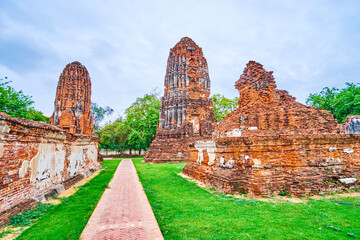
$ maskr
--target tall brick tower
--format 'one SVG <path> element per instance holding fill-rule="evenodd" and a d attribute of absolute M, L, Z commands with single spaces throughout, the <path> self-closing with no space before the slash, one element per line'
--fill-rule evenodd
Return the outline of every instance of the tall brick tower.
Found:
<path fill-rule="evenodd" d="M 56 94 L 55 103 L 55 109 L 50 119 L 50 123 L 63 129 L 71 133 L 83 134 L 91 136 L 94 128 L 92 114 L 90 109 L 91 103 L 91 82 L 89 74 L 86 68 L 79 62 L 75 61 L 65 67 L 59 78 Z"/>
<path fill-rule="evenodd" d="M 158 162 L 165 162 L 172 161 L 176 162 L 185 161 L 189 161 L 189 145 L 197 141 L 211 137 L 216 121 L 214 115 L 212 101 L 210 97 L 210 80 L 208 70 L 207 62 L 203 55 L 202 50 L 192 39 L 184 36 L 170 51 L 167 64 L 164 95 L 161 99 L 160 116 L 156 136 L 145 157 L 145 161 Z"/>

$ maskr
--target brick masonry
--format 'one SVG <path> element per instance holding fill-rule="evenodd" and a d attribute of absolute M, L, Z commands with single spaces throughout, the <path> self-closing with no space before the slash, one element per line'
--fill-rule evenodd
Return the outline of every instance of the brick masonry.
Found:
<path fill-rule="evenodd" d="M 40 196 L 60 184 L 64 184 L 65 188 L 81 179 L 86 174 L 101 167 L 98 161 L 98 138 L 92 136 L 77 134 L 71 134 L 55 126 L 41 122 L 37 122 L 23 119 L 12 118 L 4 113 L 0 113 L 0 225 L 6 221 L 10 213 L 18 213 L 21 209 L 25 209 L 33 206 L 33 199 L 39 199 Z"/>
<path fill-rule="evenodd" d="M 100 161 L 97 137 L 92 136 L 93 126 L 93 118 L 90 111 L 91 97 L 91 83 L 89 74 L 86 68 L 78 61 L 67 65 L 60 76 L 55 99 L 55 109 L 49 124 L 21 119 L 12 118 L 4 113 L 0 113 L 0 226 L 6 222 L 10 215 L 16 214 L 25 209 L 33 207 L 36 203 L 71 186 L 91 172 L 100 168 Z"/>
<path fill-rule="evenodd" d="M 330 112 L 306 106 L 298 102 L 285 91 L 277 89 L 272 72 L 267 72 L 261 64 L 250 60 L 235 86 L 240 93 L 239 108 L 229 114 L 217 125 L 211 140 L 203 141 L 198 141 L 190 146 L 190 163 L 182 170 L 185 174 L 227 193 L 236 192 L 242 192 L 252 195 L 290 194 L 298 196 L 302 196 L 348 190 L 359 188 L 360 166 L 360 134 L 355 130 L 359 128 L 359 116 L 349 117 L 343 125 L 338 125 Z"/>
<path fill-rule="evenodd" d="M 161 99 L 160 116 L 156 136 L 145 156 L 145 161 L 158 163 L 161 162 L 180 162 L 189 160 L 189 144 L 193 143 L 197 140 L 210 139 L 216 123 L 213 111 L 213 105 L 210 96 L 210 80 L 208 70 L 207 62 L 200 47 L 190 38 L 184 36 L 170 51 L 166 70 L 164 95 Z"/>
<path fill-rule="evenodd" d="M 50 123 L 72 133 L 91 135 L 94 128 L 93 123 L 93 119 L 91 111 L 91 82 L 89 74 L 85 66 L 84 66 L 79 62 L 75 61 L 65 67 L 59 78 L 55 100 L 55 108 L 54 112 L 50 118 Z"/>

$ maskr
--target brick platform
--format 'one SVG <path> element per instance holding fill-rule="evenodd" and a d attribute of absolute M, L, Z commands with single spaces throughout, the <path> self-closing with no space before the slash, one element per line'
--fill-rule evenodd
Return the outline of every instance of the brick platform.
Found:
<path fill-rule="evenodd" d="M 100 239 L 147 239 L 152 240 L 163 239 L 162 235 L 151 208 L 138 177 L 134 166 L 131 159 L 123 159 L 117 169 L 109 185 L 110 189 L 106 189 L 84 230 L 81 236 L 81 240 Z"/>

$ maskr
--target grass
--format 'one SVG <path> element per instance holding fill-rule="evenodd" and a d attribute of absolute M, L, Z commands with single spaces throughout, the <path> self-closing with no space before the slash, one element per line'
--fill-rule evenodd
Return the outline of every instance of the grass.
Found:
<path fill-rule="evenodd" d="M 36 207 L 30 210 L 26 210 L 21 213 L 11 217 L 9 222 L 9 226 L 10 225 L 14 227 L 20 227 L 27 226 L 31 225 L 38 220 L 50 209 L 54 207 L 54 205 L 50 204 L 45 204 L 39 203 Z"/>
<path fill-rule="evenodd" d="M 252 199 L 238 199 L 222 194 L 213 194 L 201 188 L 178 175 L 186 164 L 150 164 L 141 162 L 141 158 L 134 161 L 139 176 L 165 239 L 288 239 L 349 239 L 360 238 L 360 198 L 344 198 L 317 200 L 310 200 L 304 203 L 264 202 Z"/>
<path fill-rule="evenodd" d="M 79 238 L 91 215 L 112 177 L 120 161 L 121 160 L 111 160 L 109 161 L 105 160 L 102 166 L 107 168 L 100 173 L 100 174 L 84 185 L 80 187 L 78 191 L 73 195 L 67 198 L 62 198 L 62 203 L 47 210 L 35 224 L 23 232 L 17 239 L 22 240 L 29 239 L 33 240 L 40 239 L 45 240 L 57 239 L 55 240 L 68 239 L 79 239 Z"/>

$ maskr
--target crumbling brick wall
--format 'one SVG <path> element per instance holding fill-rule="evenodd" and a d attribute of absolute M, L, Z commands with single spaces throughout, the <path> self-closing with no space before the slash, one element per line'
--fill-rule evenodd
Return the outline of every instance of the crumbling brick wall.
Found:
<path fill-rule="evenodd" d="M 191 148 L 191 162 L 183 168 L 185 174 L 227 193 L 237 192 L 260 196 L 265 195 L 269 196 L 283 193 L 302 196 L 348 190 L 353 190 L 360 187 L 359 181 L 355 179 L 360 177 L 360 135 L 324 134 L 314 135 L 288 135 L 266 136 L 234 137 L 217 138 L 212 141 L 199 142 Z"/>
<path fill-rule="evenodd" d="M 4 113 L 0 113 L 0 225 L 4 224 L 10 215 L 19 212 L 36 204 L 36 199 L 54 187 L 64 183 L 64 189 L 76 179 L 80 179 L 86 174 L 101 167 L 98 161 L 98 138 L 92 136 L 68 133 L 59 128 L 49 124 L 22 119 L 12 118 Z"/>
<path fill-rule="evenodd" d="M 212 140 L 204 141 L 198 141 L 190 147 L 190 163 L 183 168 L 185 174 L 228 193 L 235 192 L 242 192 L 253 195 L 291 194 L 301 196 L 347 190 L 359 188 L 360 166 L 360 134 L 345 134 L 349 133 L 356 133 L 358 118 L 352 116 L 342 125 L 338 125 L 330 112 L 306 106 L 298 102 L 284 90 L 277 90 L 272 73 L 265 71 L 261 64 L 250 61 L 235 85 L 240 94 L 239 107 L 224 118 L 216 127 Z M 344 134 L 340 135 L 340 129 Z"/>
<path fill-rule="evenodd" d="M 189 144 L 199 140 L 210 138 L 216 122 L 213 111 L 213 105 L 210 97 L 210 80 L 208 70 L 207 61 L 203 55 L 202 50 L 192 39 L 185 37 L 171 49 L 167 63 L 164 95 L 161 99 L 160 116 L 156 136 L 145 156 L 145 161 L 154 162 L 165 162 L 170 161 L 174 162 L 189 161 Z"/>

